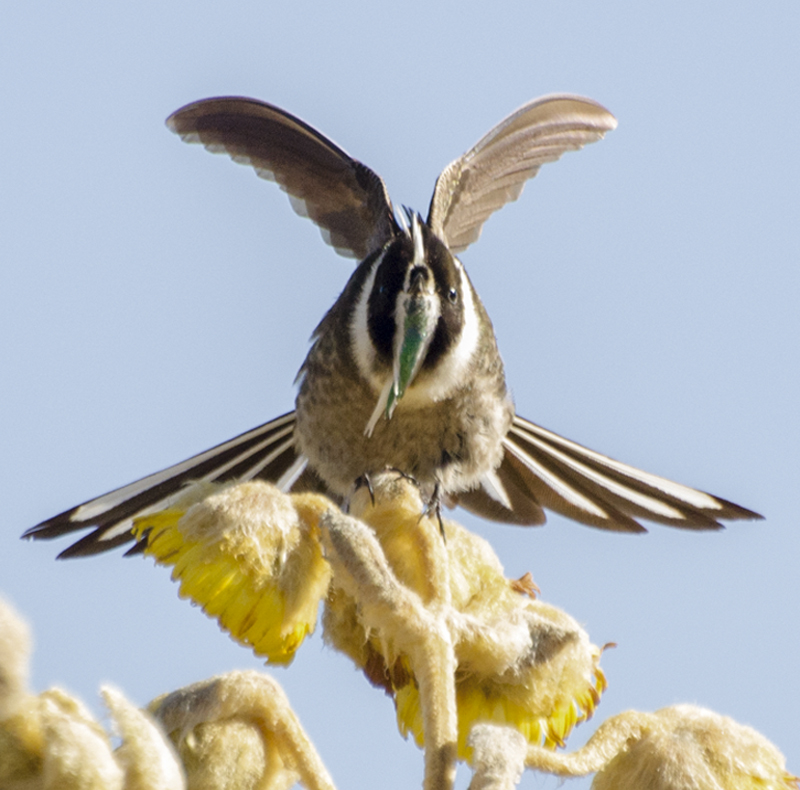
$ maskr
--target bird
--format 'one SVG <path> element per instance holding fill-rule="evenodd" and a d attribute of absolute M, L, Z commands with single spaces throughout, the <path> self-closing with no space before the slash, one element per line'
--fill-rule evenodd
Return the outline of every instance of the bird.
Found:
<path fill-rule="evenodd" d="M 396 211 L 381 177 L 304 121 L 270 103 L 243 97 L 219 97 L 192 102 L 173 113 L 165 123 L 184 140 L 252 167 L 260 177 L 276 182 L 298 214 L 312 220 L 337 253 L 360 260 L 342 291 L 312 335 L 310 349 L 298 373 L 296 409 L 177 464 L 60 513 L 25 531 L 23 538 L 48 539 L 90 528 L 58 557 L 89 556 L 132 541 L 134 520 L 169 507 L 188 483 L 269 480 L 286 492 L 318 491 L 345 506 L 357 483 L 388 468 L 414 479 L 429 506 L 459 506 L 489 520 L 519 525 L 542 525 L 547 509 L 586 525 L 614 531 L 645 532 L 640 519 L 688 529 L 720 529 L 722 520 L 759 519 L 761 515 L 728 501 L 635 468 L 562 437 L 516 414 L 490 319 L 458 255 L 477 240 L 489 215 L 516 198 L 542 165 L 600 139 L 618 125 L 614 115 L 592 99 L 567 94 L 546 96 L 526 103 L 495 126 L 468 151 L 448 165 L 437 178 L 426 218 L 406 207 Z M 142 551 L 141 540 L 127 552 Z"/>

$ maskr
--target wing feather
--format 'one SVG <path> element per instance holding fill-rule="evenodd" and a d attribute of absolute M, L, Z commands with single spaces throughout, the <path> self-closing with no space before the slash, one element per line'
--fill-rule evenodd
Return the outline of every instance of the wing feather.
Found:
<path fill-rule="evenodd" d="M 396 228 L 391 202 L 382 179 L 369 168 L 349 156 L 346 152 L 303 121 L 268 103 L 242 97 L 222 97 L 197 101 L 178 110 L 167 119 L 167 126 L 186 142 L 203 144 L 212 153 L 226 153 L 237 163 L 252 166 L 260 177 L 276 182 L 289 196 L 296 213 L 313 220 L 320 228 L 324 239 L 342 255 L 363 259 L 390 238 Z"/>
<path fill-rule="evenodd" d="M 723 528 L 719 520 L 761 519 L 759 514 L 720 498 L 627 465 L 575 443 L 520 417 L 516 417 L 504 442 L 506 459 L 535 499 L 542 506 L 585 524 L 611 530 L 640 532 L 645 530 L 636 519 L 643 519 L 675 527 L 698 530 Z M 500 478 L 504 482 L 501 465 Z"/>
<path fill-rule="evenodd" d="M 493 212 L 519 197 L 526 181 L 535 176 L 542 164 L 555 161 L 566 151 L 575 150 L 600 139 L 617 125 L 616 119 L 602 106 L 588 99 L 566 95 L 542 97 L 525 105 L 498 124 L 471 149 L 447 167 L 437 180 L 428 215 L 428 224 L 456 255 L 478 239 L 484 223 Z"/>
<path fill-rule="evenodd" d="M 181 493 L 186 483 L 202 481 L 220 483 L 237 480 L 241 482 L 257 478 L 275 483 L 282 482 L 287 490 L 296 491 L 314 490 L 325 492 L 325 486 L 313 472 L 305 467 L 305 459 L 296 450 L 294 439 L 295 413 L 290 412 L 186 460 L 70 509 L 27 530 L 23 537 L 51 539 L 92 527 L 91 532 L 63 551 L 58 557 L 83 556 L 103 552 L 133 540 L 131 529 L 134 518 L 168 508 Z"/>
<path fill-rule="evenodd" d="M 483 517 L 497 521 L 521 525 L 537 525 L 545 522 L 544 508 L 584 524 L 613 531 L 636 532 L 646 531 L 637 518 L 681 528 L 696 530 L 721 529 L 723 520 L 762 519 L 759 514 L 723 499 L 638 469 L 591 450 L 517 416 L 504 441 L 504 458 L 495 475 L 506 494 L 510 508 L 503 505 L 491 491 L 480 488 L 457 495 L 458 504 Z"/>

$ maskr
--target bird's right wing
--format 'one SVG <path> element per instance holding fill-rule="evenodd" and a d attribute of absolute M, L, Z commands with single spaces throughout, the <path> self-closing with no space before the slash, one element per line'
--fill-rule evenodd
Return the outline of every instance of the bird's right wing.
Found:
<path fill-rule="evenodd" d="M 498 521 L 523 525 L 544 524 L 543 507 L 584 524 L 612 531 L 645 532 L 637 518 L 686 529 L 721 529 L 720 520 L 761 519 L 759 514 L 720 498 L 630 466 L 564 438 L 517 415 L 504 441 L 504 459 L 495 473 L 497 484 L 493 493 L 482 487 L 458 496 L 458 504 L 479 515 Z M 497 497 L 498 486 L 504 496 Z"/>
<path fill-rule="evenodd" d="M 325 491 L 325 487 L 316 475 L 308 469 L 306 459 L 296 451 L 294 438 L 295 412 L 290 412 L 184 461 L 72 508 L 27 530 L 22 536 L 37 539 L 53 539 L 82 529 L 93 528 L 89 533 L 60 553 L 59 558 L 86 556 L 106 551 L 133 540 L 132 528 L 134 519 L 168 508 L 181 494 L 186 484 L 194 482 L 242 482 L 256 478 L 270 481 L 285 491 Z"/>
<path fill-rule="evenodd" d="M 197 101 L 178 110 L 167 119 L 167 127 L 187 142 L 203 144 L 212 153 L 227 153 L 235 162 L 252 166 L 260 177 L 274 181 L 287 193 L 296 212 L 314 221 L 320 228 L 324 239 L 342 255 L 362 259 L 385 243 L 397 229 L 392 207 L 384 182 L 369 168 L 351 157 L 333 142 L 304 122 L 278 107 L 253 99 L 237 97 L 221 97 Z"/>
<path fill-rule="evenodd" d="M 555 161 L 566 151 L 577 150 L 587 144 L 601 139 L 607 132 L 616 128 L 617 120 L 603 106 L 589 99 L 567 95 L 552 95 L 528 103 L 499 123 L 472 148 L 445 168 L 437 180 L 428 215 L 428 224 L 437 236 L 445 242 L 454 254 L 458 254 L 478 239 L 483 225 L 490 215 L 507 203 L 519 197 L 527 180 L 535 176 L 542 164 Z"/>

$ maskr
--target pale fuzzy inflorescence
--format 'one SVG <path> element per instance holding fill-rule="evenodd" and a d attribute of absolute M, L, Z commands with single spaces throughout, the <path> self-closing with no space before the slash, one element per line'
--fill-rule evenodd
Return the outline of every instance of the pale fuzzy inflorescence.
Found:
<path fill-rule="evenodd" d="M 423 607 L 443 613 L 441 620 L 455 651 L 458 728 L 458 751 L 463 758 L 469 755 L 466 739 L 473 724 L 481 720 L 512 724 L 532 743 L 561 744 L 575 724 L 591 714 L 605 683 L 597 665 L 600 651 L 590 643 L 585 633 L 568 614 L 523 594 L 504 576 L 502 566 L 488 543 L 453 522 L 444 523 L 444 540 L 435 519 L 419 519 L 422 505 L 416 488 L 402 477 L 389 474 L 373 480 L 375 505 L 366 491 L 358 492 L 351 503 L 351 513 L 371 526 L 393 576 L 404 590 L 418 596 Z M 358 585 L 346 584 L 346 574 L 335 575 L 324 617 L 326 641 L 354 658 L 372 681 L 395 695 L 399 727 L 423 743 L 423 712 L 416 672 L 393 629 L 405 630 L 405 622 L 381 614 L 370 621 L 363 602 L 376 596 L 359 596 Z"/>
<path fill-rule="evenodd" d="M 114 751 L 108 734 L 79 700 L 56 687 L 34 696 L 26 687 L 28 652 L 20 650 L 14 639 L 26 631 L 21 620 L 7 603 L 0 600 L 0 675 L 16 690 L 14 708 L 3 707 L 0 711 L 0 787 L 6 790 L 180 790 L 185 787 L 182 771 L 174 753 L 151 718 L 134 707 L 118 692 L 108 688 L 103 691 L 117 734 L 122 738 L 122 746 Z"/>
<path fill-rule="evenodd" d="M 350 656 L 371 680 L 394 696 L 400 731 L 413 734 L 426 753 L 426 784 L 431 786 L 454 770 L 456 756 L 468 758 L 467 734 L 475 722 L 486 720 L 514 725 L 531 743 L 561 744 L 574 725 L 591 714 L 605 684 L 597 663 L 600 652 L 570 616 L 519 592 L 520 587 L 509 581 L 489 544 L 455 524 L 446 523 L 444 540 L 437 519 L 425 516 L 416 485 L 392 471 L 372 478 L 372 496 L 365 487 L 353 495 L 348 516 L 319 494 L 285 495 L 266 481 L 188 490 L 182 503 L 137 520 L 138 538 L 145 540 L 145 552 L 171 568 L 182 594 L 203 607 L 236 639 L 273 661 L 289 663 L 306 634 L 312 632 L 320 604 L 327 643 Z M 436 777 L 427 771 L 436 764 Z"/>
<path fill-rule="evenodd" d="M 299 782 L 308 790 L 334 790 L 333 782 L 290 706 L 285 694 L 277 682 L 263 674 L 248 671 L 231 673 L 192 685 L 154 700 L 148 708 L 170 734 L 189 776 L 189 790 L 222 790 L 235 787 L 239 790 L 288 790 Z"/>
<path fill-rule="evenodd" d="M 576 722 L 591 715 L 605 683 L 597 664 L 600 652 L 570 616 L 533 598 L 531 582 L 510 582 L 490 546 L 458 525 L 424 516 L 417 487 L 394 472 L 375 477 L 372 492 L 362 489 L 353 496 L 349 516 L 316 494 L 285 495 L 268 483 L 191 486 L 171 508 L 139 520 L 137 530 L 146 552 L 171 567 L 183 593 L 216 617 L 234 637 L 277 660 L 289 662 L 324 605 L 325 640 L 351 657 L 370 679 L 394 696 L 400 730 L 412 733 L 425 750 L 425 789 L 452 787 L 457 755 L 471 760 L 475 772 L 470 790 L 512 789 L 525 767 L 571 777 L 596 772 L 594 790 L 789 790 L 798 786 L 777 749 L 757 732 L 720 715 L 685 704 L 651 713 L 628 712 L 603 723 L 584 748 L 570 754 L 556 754 L 549 747 L 562 742 Z M 334 790 L 329 776 L 276 682 L 254 672 L 231 673 L 158 698 L 150 707 L 178 747 L 179 760 L 154 721 L 111 688 L 102 691 L 122 745 L 114 752 L 108 735 L 80 702 L 56 688 L 35 696 L 26 689 L 30 639 L 20 618 L 0 601 L 0 787 L 15 790 L 81 788 L 170 790 L 184 788 L 183 766 L 190 790 L 221 790 L 233 784 L 241 790 L 287 790 L 295 781 L 312 790 Z"/>
<path fill-rule="evenodd" d="M 652 713 L 627 711 L 604 722 L 584 747 L 571 754 L 554 754 L 538 748 L 529 748 L 525 763 L 530 767 L 564 776 L 578 776 L 597 772 L 592 785 L 593 790 L 797 790 L 799 780 L 787 772 L 784 757 L 776 747 L 757 731 L 730 718 L 696 706 L 686 704 L 664 708 Z"/>
<path fill-rule="evenodd" d="M 147 539 L 146 553 L 172 568 L 172 578 L 180 583 L 180 593 L 216 619 L 233 637 L 273 663 L 290 663 L 298 646 L 315 627 L 319 605 L 327 592 L 331 569 L 324 560 L 318 537 L 318 517 L 331 503 L 322 496 L 310 494 L 291 497 L 279 493 L 274 486 L 259 481 L 225 486 L 191 486 L 171 509 L 140 518 L 135 525 L 138 537 Z"/>
<path fill-rule="evenodd" d="M 27 696 L 28 674 L 31 649 L 31 639 L 28 626 L 17 614 L 11 606 L 0 599 L 0 655 L 3 659 L 0 663 L 0 720 L 6 719 L 13 715 L 24 702 Z"/>
<path fill-rule="evenodd" d="M 342 538 L 342 551 L 352 559 L 330 565 L 337 555 L 328 544 L 326 561 L 320 540 L 330 542 L 331 525 L 320 527 L 320 519 L 344 517 L 329 500 L 314 494 L 285 495 L 266 482 L 254 481 L 236 485 L 190 488 L 173 508 L 138 520 L 139 536 L 147 539 L 145 552 L 171 567 L 182 594 L 201 606 L 235 638 L 274 662 L 289 663 L 306 634 L 313 631 L 320 604 L 327 643 L 350 656 L 372 682 L 386 689 L 396 700 L 399 728 L 423 743 L 424 704 L 419 695 L 419 667 L 414 667 L 411 655 L 418 646 L 411 636 L 417 623 L 433 616 L 441 639 L 452 644 L 457 702 L 459 755 L 468 757 L 466 738 L 473 723 L 486 719 L 515 726 L 533 743 L 561 744 L 576 723 L 591 715 L 605 683 L 597 665 L 599 652 L 576 622 L 560 610 L 522 594 L 504 575 L 502 566 L 488 543 L 453 522 L 446 522 L 444 540 L 436 518 L 420 517 L 423 507 L 416 485 L 394 472 L 374 477 L 372 494 L 363 487 L 351 498 L 351 517 L 368 530 L 361 539 L 358 524 L 351 524 L 350 538 Z M 352 567 L 369 565 L 386 583 L 365 589 L 353 575 Z M 370 620 L 370 613 L 384 597 L 386 605 Z M 401 603 L 418 600 L 417 607 Z"/>
<path fill-rule="evenodd" d="M 152 701 L 149 712 L 137 709 L 118 691 L 107 686 L 100 691 L 111 716 L 111 725 L 121 744 L 115 749 L 109 735 L 80 701 L 60 689 L 50 689 L 36 696 L 27 689 L 29 651 L 21 638 L 27 635 L 27 627 L 12 608 L 0 599 L 0 677 L 15 690 L 15 709 L 0 708 L 0 789 L 5 790 L 231 790 L 288 790 L 299 781 L 308 790 L 334 790 L 334 784 L 276 681 L 257 672 L 235 672 L 178 690 Z M 176 745 L 174 749 L 163 731 L 170 732 Z"/>
<path fill-rule="evenodd" d="M 760 733 L 727 717 L 690 705 L 680 705 L 663 709 L 651 714 L 639 740 L 622 751 L 597 774 L 593 783 L 594 790 L 631 790 L 643 788 L 650 790 L 680 790 L 691 788 L 699 790 L 788 790 L 797 787 L 797 780 L 786 772 L 784 756 Z"/>

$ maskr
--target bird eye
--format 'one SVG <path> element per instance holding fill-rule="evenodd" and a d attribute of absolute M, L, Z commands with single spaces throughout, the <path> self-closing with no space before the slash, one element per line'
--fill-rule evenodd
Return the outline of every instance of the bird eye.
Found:
<path fill-rule="evenodd" d="M 448 298 L 451 304 L 456 304 L 458 297 L 458 292 L 455 288 L 451 288 L 448 293 Z"/>

